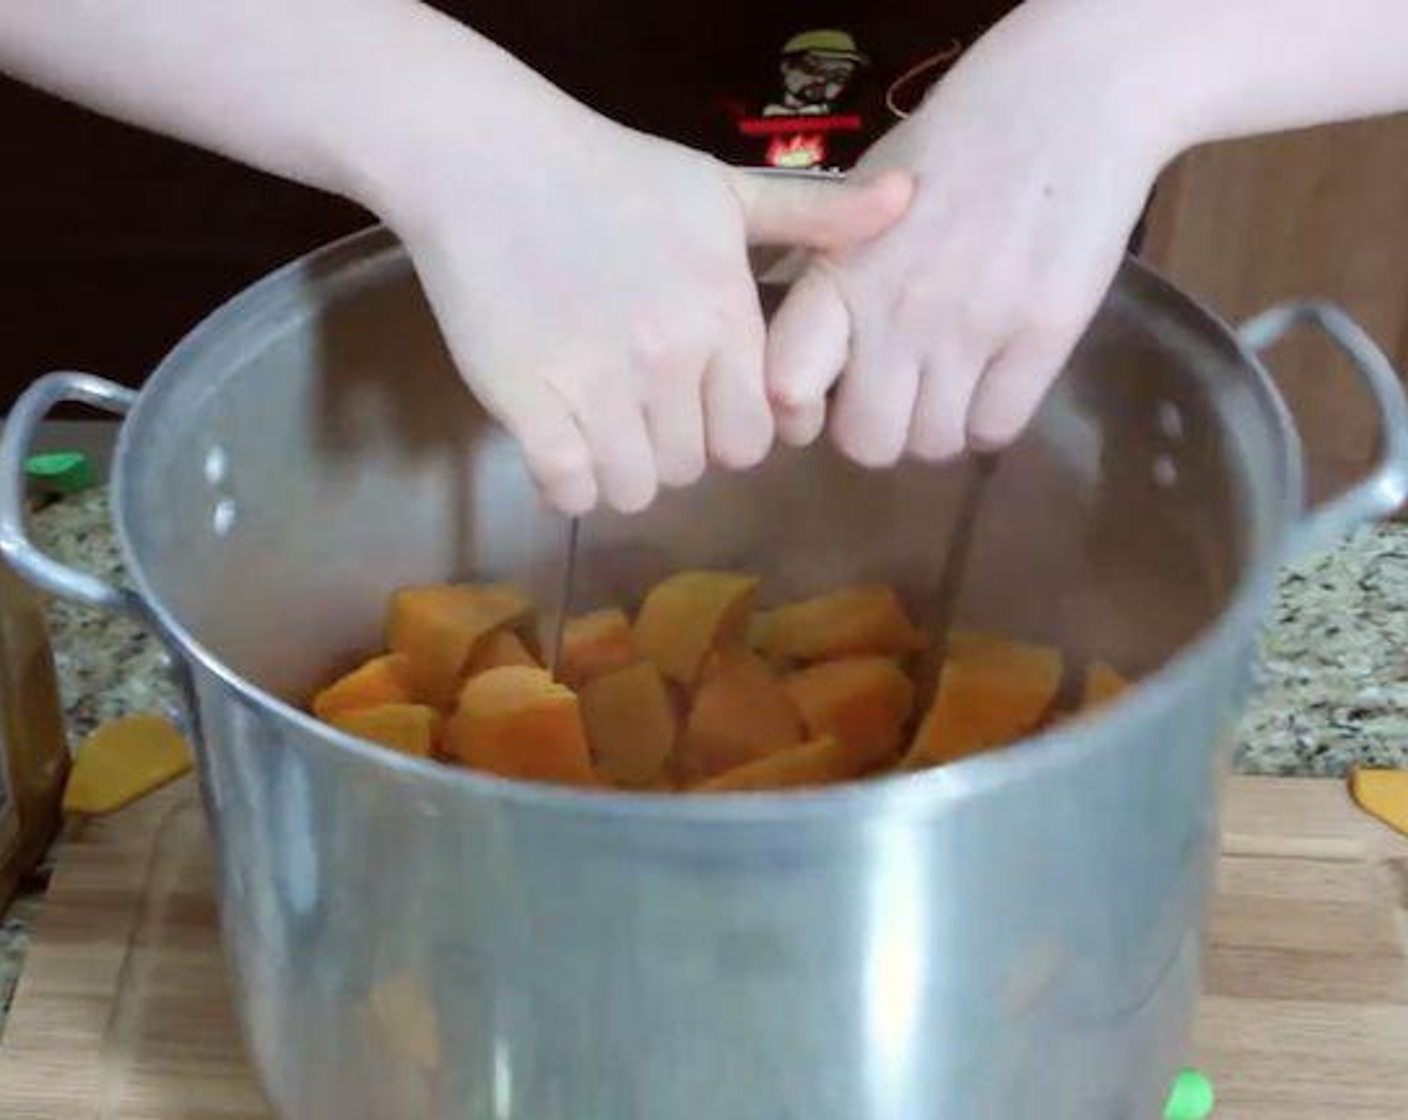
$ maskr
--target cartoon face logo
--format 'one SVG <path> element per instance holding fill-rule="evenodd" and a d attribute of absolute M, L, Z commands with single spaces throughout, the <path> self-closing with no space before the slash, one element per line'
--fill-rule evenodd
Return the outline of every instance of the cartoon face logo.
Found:
<path fill-rule="evenodd" d="M 783 48 L 780 66 L 783 89 L 781 101 L 767 106 L 763 115 L 827 115 L 845 92 L 857 70 L 868 61 L 858 49 L 855 40 L 848 32 L 837 30 L 814 30 L 798 34 L 788 41 Z"/>

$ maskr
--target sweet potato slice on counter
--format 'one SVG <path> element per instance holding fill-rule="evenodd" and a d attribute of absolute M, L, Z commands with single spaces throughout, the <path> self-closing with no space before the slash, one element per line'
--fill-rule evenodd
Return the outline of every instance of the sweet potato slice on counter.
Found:
<path fill-rule="evenodd" d="M 858 657 L 820 663 L 790 674 L 785 681 L 788 693 L 801 715 L 807 734 L 814 739 L 828 735 L 853 752 L 861 770 L 877 765 L 898 751 L 914 702 L 915 685 L 890 657 Z"/>
<path fill-rule="evenodd" d="M 105 722 L 85 737 L 79 746 L 63 794 L 63 808 L 66 813 L 97 816 L 116 811 L 188 772 L 192 766 L 191 750 L 177 730 L 167 719 L 157 715 L 138 713 Z"/>
<path fill-rule="evenodd" d="M 580 689 L 595 678 L 630 665 L 638 659 L 630 619 L 622 610 L 610 608 L 595 611 L 569 619 L 563 629 L 562 647 L 557 668 L 557 677 L 571 688 Z"/>
<path fill-rule="evenodd" d="M 466 675 L 472 677 L 493 668 L 512 666 L 540 667 L 540 663 L 520 636 L 511 630 L 497 630 L 485 638 L 475 649 L 470 658 Z"/>
<path fill-rule="evenodd" d="M 433 706 L 445 708 L 452 703 L 462 678 L 479 644 L 497 630 L 523 625 L 532 615 L 532 604 L 520 590 L 504 583 L 476 585 L 432 585 L 403 588 L 392 595 L 387 626 L 389 647 L 408 658 L 417 694 Z"/>
<path fill-rule="evenodd" d="M 810 662 L 865 655 L 899 655 L 921 650 L 926 639 L 912 624 L 894 590 L 877 584 L 845 587 L 763 613 L 751 634 L 752 644 L 770 659 Z"/>
<path fill-rule="evenodd" d="M 674 707 L 658 669 L 651 662 L 641 662 L 595 677 L 580 693 L 579 702 L 589 745 L 598 770 L 615 784 L 635 788 L 649 788 L 659 782 L 672 756 L 679 726 Z"/>
<path fill-rule="evenodd" d="M 856 751 L 830 736 L 822 736 L 734 768 L 710 779 L 695 787 L 698 792 L 712 793 L 781 790 L 823 786 L 842 782 L 861 776 L 865 770 Z"/>
<path fill-rule="evenodd" d="M 801 718 L 780 677 L 757 655 L 739 646 L 712 655 L 692 706 L 680 752 L 680 767 L 685 780 L 710 777 L 802 741 Z"/>
<path fill-rule="evenodd" d="M 936 698 L 920 726 L 902 765 L 909 770 L 949 762 L 1015 741 L 1038 727 L 1056 698 L 1063 670 L 1060 652 L 1052 648 L 974 634 L 957 634 L 950 636 L 948 655 L 941 675 Z"/>
<path fill-rule="evenodd" d="M 1096 661 L 1087 666 L 1084 677 L 1081 706 L 1082 710 L 1090 710 L 1104 705 L 1113 701 L 1129 688 L 1129 682 L 1111 666 L 1103 662 Z"/>
<path fill-rule="evenodd" d="M 742 642 L 759 582 L 756 577 L 735 573 L 711 571 L 687 571 L 665 579 L 649 592 L 635 623 L 634 636 L 638 653 L 655 664 L 664 677 L 688 688 L 694 687 L 711 652 Z"/>
<path fill-rule="evenodd" d="M 318 718 L 328 722 L 343 712 L 389 704 L 410 704 L 416 700 L 409 662 L 405 655 L 393 653 L 374 657 L 316 694 L 311 708 Z"/>
<path fill-rule="evenodd" d="M 1351 772 L 1350 787 L 1352 796 L 1361 809 L 1398 831 L 1408 835 L 1408 771 L 1356 767 Z"/>
<path fill-rule="evenodd" d="M 334 716 L 330 722 L 340 730 L 383 746 L 400 753 L 422 758 L 431 758 L 442 718 L 439 712 L 427 706 L 403 703 L 390 703 L 375 707 L 345 711 Z"/>
<path fill-rule="evenodd" d="M 519 666 L 493 668 L 469 680 L 462 689 L 458 707 L 444 731 L 446 752 L 466 766 L 510 778 L 586 786 L 597 785 L 575 693 L 552 679 L 545 669 Z"/>

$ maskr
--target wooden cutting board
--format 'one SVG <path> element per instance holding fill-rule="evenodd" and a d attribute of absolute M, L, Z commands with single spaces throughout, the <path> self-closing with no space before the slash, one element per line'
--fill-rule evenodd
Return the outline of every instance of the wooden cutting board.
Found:
<path fill-rule="evenodd" d="M 1408 1115 L 1408 841 L 1358 812 L 1340 784 L 1305 780 L 1236 779 L 1230 784 L 1220 892 L 1216 902 L 1195 1061 L 1214 1079 L 1221 1099 L 1216 1120 L 1401 1120 Z M 185 781 L 116 816 L 86 825 L 65 846 L 0 1048 L 0 1118 L 15 1120 L 269 1120 L 244 1059 L 227 997 L 212 891 L 212 864 L 196 791 Z"/>

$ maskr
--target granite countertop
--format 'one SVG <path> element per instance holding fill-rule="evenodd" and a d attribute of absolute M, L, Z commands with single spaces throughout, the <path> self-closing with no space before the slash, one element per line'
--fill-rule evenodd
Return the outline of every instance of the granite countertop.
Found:
<path fill-rule="evenodd" d="M 1408 523 L 1390 523 L 1363 530 L 1334 551 L 1286 569 L 1261 641 L 1260 689 L 1244 718 L 1236 760 L 1238 772 L 1265 775 L 1340 777 L 1356 765 L 1408 770 Z"/>
<path fill-rule="evenodd" d="M 1262 643 L 1261 690 L 1246 716 L 1236 757 L 1237 770 L 1253 774 L 1340 776 L 1357 764 L 1408 769 L 1408 524 L 1391 524 L 1364 530 L 1332 552 L 1286 570 Z M 132 622 L 56 601 L 50 607 L 52 638 L 73 743 L 103 721 L 132 711 L 161 711 L 169 697 L 156 643 Z M 35 537 L 54 557 L 109 579 L 121 579 L 121 563 L 111 532 L 105 491 L 94 490 L 53 505 L 35 517 Z M 0 921 L 0 1027 L 15 980 L 45 877 L 41 873 Z"/>

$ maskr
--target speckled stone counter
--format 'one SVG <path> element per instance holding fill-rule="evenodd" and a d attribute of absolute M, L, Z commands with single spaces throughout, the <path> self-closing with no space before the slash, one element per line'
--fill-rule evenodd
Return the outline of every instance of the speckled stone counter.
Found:
<path fill-rule="evenodd" d="M 50 600 L 49 613 L 51 635 L 71 741 L 74 745 L 101 723 L 124 714 L 141 711 L 160 711 L 173 697 L 162 667 L 162 651 L 148 633 L 128 618 L 99 612 L 61 600 Z M 49 506 L 34 518 L 35 541 L 55 559 L 116 584 L 124 581 L 120 552 L 112 531 L 106 491 L 93 490 Z"/>
<path fill-rule="evenodd" d="M 1244 773 L 1337 776 L 1359 763 L 1408 769 L 1408 523 L 1367 529 L 1331 553 L 1286 571 L 1263 641 L 1262 689 L 1245 718 L 1235 765 Z M 73 741 L 105 720 L 127 712 L 160 710 L 169 697 L 156 644 L 132 622 L 55 602 L 51 614 L 53 641 Z M 52 506 L 36 517 L 36 537 L 56 558 L 112 580 L 121 579 L 121 563 L 110 531 L 105 493 L 94 491 Z M 0 1023 L 14 981 L 43 876 L 0 923 Z"/>
<path fill-rule="evenodd" d="M 1408 524 L 1396 523 L 1364 530 L 1341 547 L 1317 559 L 1290 567 L 1284 574 L 1262 641 L 1261 690 L 1245 717 L 1236 765 L 1243 773 L 1341 777 L 1354 765 L 1408 769 Z"/>

